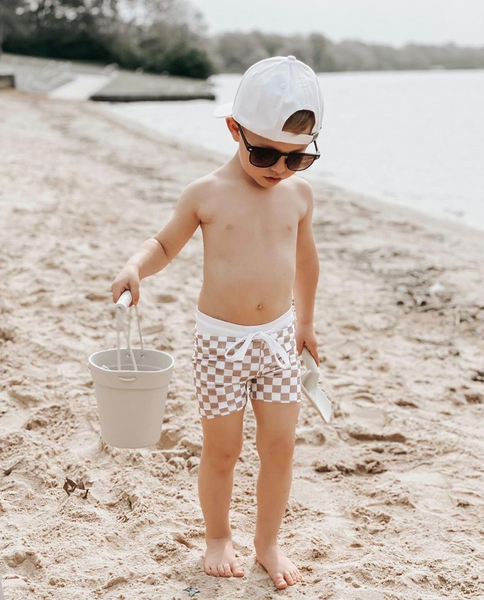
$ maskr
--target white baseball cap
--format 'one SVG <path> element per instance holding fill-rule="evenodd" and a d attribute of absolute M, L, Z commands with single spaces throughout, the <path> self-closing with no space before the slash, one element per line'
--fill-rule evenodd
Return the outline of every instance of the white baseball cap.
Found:
<path fill-rule="evenodd" d="M 234 100 L 217 107 L 213 113 L 215 117 L 224 117 L 231 116 L 244 127 L 263 137 L 279 142 L 298 144 L 310 144 L 316 135 L 321 130 L 324 104 L 319 81 L 314 71 L 306 64 L 290 55 L 286 57 L 278 56 L 264 59 L 251 66 L 244 74 L 239 84 Z M 314 111 L 315 123 L 313 130 L 310 134 L 298 134 L 282 130 L 284 123 L 295 112 L 303 109 Z"/>

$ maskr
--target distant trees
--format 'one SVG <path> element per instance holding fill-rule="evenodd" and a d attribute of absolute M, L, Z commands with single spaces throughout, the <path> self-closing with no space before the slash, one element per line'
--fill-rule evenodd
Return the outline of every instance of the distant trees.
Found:
<path fill-rule="evenodd" d="M 299 59 L 320 71 L 329 71 L 334 70 L 334 60 L 327 50 L 331 44 L 322 34 L 314 33 L 307 36 L 298 35 L 292 36 L 286 36 L 279 34 L 268 34 L 256 31 L 250 33 L 232 32 L 223 33 L 213 38 L 210 51 L 210 57 L 218 72 L 243 72 L 253 63 L 268 57 L 280 55 L 294 55 Z"/>
<path fill-rule="evenodd" d="M 256 61 L 272 56 L 292 54 L 312 67 L 316 72 L 335 71 L 386 70 L 444 68 L 484 68 L 484 48 L 463 48 L 450 44 L 435 46 L 412 44 L 399 48 L 350 40 L 334 43 L 319 32 L 291 36 L 253 31 L 248 33 L 228 32 L 211 37 L 207 35 L 203 15 L 186 0 L 0 0 L 0 49 L 8 52 L 56 58 L 89 60 L 104 63 L 117 62 L 121 67 L 205 79 L 214 72 L 242 73 Z"/>
<path fill-rule="evenodd" d="M 171 74 L 206 79 L 214 70 L 206 51 L 207 40 L 201 33 L 204 27 L 200 15 L 181 0 L 0 0 L 0 46 L 7 52 L 55 58 L 84 60 L 105 63 L 115 62 L 126 68 L 141 68 L 154 72 L 167 72 Z"/>
<path fill-rule="evenodd" d="M 131 19 L 131 25 L 137 27 L 137 35 L 130 40 L 138 56 L 142 55 L 143 67 L 151 71 L 160 72 L 165 70 L 173 75 L 184 75 L 197 78 L 206 78 L 214 72 L 214 67 L 208 56 L 209 41 L 205 35 L 206 27 L 200 12 L 192 8 L 190 4 L 181 0 L 128 0 L 128 5 L 141 5 L 141 9 L 137 9 L 136 16 Z"/>
<path fill-rule="evenodd" d="M 313 33 L 307 36 L 296 35 L 288 36 L 269 34 L 254 31 L 247 33 L 228 32 L 220 34 L 213 39 L 210 56 L 218 72 L 243 72 L 254 62 L 270 56 L 291 54 L 310 65 L 317 72 L 340 71 L 431 69 L 435 67 L 448 68 L 484 68 L 484 45 L 480 48 L 465 48 L 449 44 L 438 46 L 411 44 L 398 48 L 386 45 L 368 44 L 355 40 L 347 40 L 336 44 L 320 33 Z"/>
<path fill-rule="evenodd" d="M 59 57 L 69 59 L 92 60 L 103 62 L 111 60 L 109 44 L 113 35 L 117 14 L 117 0 L 7 0 L 12 8 L 15 7 L 13 20 L 11 10 L 9 15 L 15 26 L 7 29 L 3 41 L 4 51 L 37 56 Z"/>
<path fill-rule="evenodd" d="M 20 21 L 19 16 L 23 10 L 23 5 L 27 3 L 22 0 L 1 0 L 0 5 L 0 53 L 1 55 L 2 45 L 7 36 L 15 35 L 19 35 L 22 29 L 22 24 Z"/>
<path fill-rule="evenodd" d="M 205 79 L 214 72 L 214 66 L 208 56 L 209 41 L 205 34 L 206 28 L 201 13 L 193 8 L 186 0 L 119 0 L 119 5 L 121 18 L 118 24 L 118 34 L 112 46 L 118 63 L 122 66 L 130 68 L 140 67 L 151 72 L 167 72 L 174 75 Z"/>

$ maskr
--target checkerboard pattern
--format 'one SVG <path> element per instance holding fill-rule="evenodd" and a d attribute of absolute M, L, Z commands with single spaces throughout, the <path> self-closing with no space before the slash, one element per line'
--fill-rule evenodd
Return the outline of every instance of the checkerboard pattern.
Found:
<path fill-rule="evenodd" d="M 193 376 L 199 407 L 199 413 L 202 418 L 214 418 L 220 415 L 227 415 L 244 408 L 250 396 L 251 401 L 258 400 L 283 403 L 300 402 L 302 398 L 301 379 L 301 361 L 297 353 L 295 337 L 295 320 L 289 326 L 269 335 L 277 340 L 290 356 L 291 366 L 286 369 L 279 366 L 264 339 L 253 339 L 242 361 L 228 361 L 224 355 L 228 345 L 240 338 L 232 336 L 221 336 L 210 334 L 199 334 L 195 325 L 192 358 Z M 229 356 L 233 355 L 243 342 L 228 353 Z"/>

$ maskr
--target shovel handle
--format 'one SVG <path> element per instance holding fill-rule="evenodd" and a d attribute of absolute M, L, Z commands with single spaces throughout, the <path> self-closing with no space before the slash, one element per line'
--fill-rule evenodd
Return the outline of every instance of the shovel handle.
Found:
<path fill-rule="evenodd" d="M 306 346 L 303 346 L 303 349 L 301 354 L 306 367 L 311 371 L 318 374 L 318 379 L 319 377 L 319 369 L 314 359 L 309 351 Z"/>

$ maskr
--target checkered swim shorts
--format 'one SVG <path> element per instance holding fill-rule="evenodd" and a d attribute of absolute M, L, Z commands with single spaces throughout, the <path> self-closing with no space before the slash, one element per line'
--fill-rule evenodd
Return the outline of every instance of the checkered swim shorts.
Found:
<path fill-rule="evenodd" d="M 200 418 L 212 418 L 242 410 L 247 403 L 247 399 L 283 403 L 300 402 L 302 397 L 301 382 L 301 361 L 297 353 L 295 337 L 295 316 L 292 308 L 274 321 L 260 325 L 239 325 L 216 319 L 197 310 L 192 355 L 193 376 L 198 402 Z"/>

